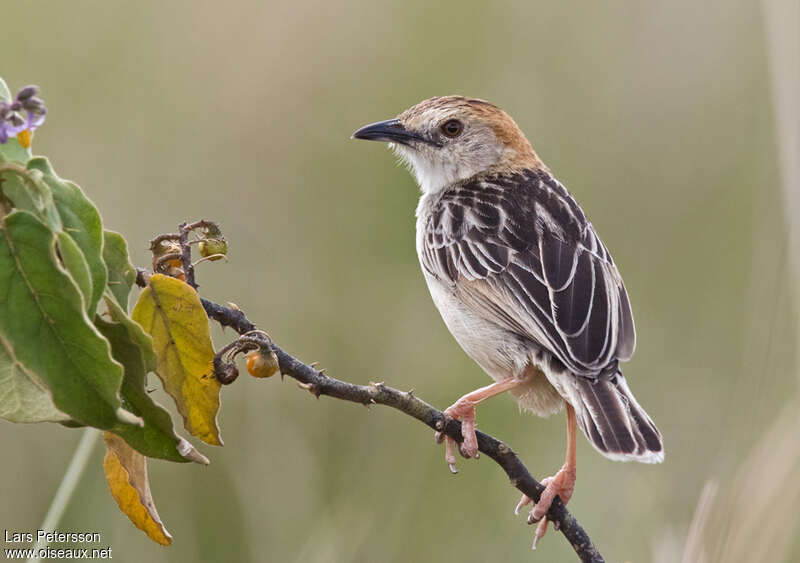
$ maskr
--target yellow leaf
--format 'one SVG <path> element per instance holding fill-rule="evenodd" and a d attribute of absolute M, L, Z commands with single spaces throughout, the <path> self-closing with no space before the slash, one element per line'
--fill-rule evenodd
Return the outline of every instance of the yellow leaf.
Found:
<path fill-rule="evenodd" d="M 142 292 L 131 316 L 151 335 L 157 360 L 157 372 L 167 393 L 172 396 L 183 419 L 186 430 L 209 444 L 222 445 L 216 418 L 220 405 L 219 396 L 221 384 L 214 375 L 213 362 L 214 353 L 210 337 L 209 322 L 197 293 L 185 282 L 163 275 L 155 274 L 150 277 L 149 286 Z"/>
<path fill-rule="evenodd" d="M 160 519 L 151 496 L 146 465 L 146 458 L 132 448 L 120 437 L 109 432 L 103 432 L 107 450 L 104 460 L 104 472 L 112 494 L 122 512 L 126 514 L 136 527 L 142 530 L 154 541 L 166 547 L 172 543 L 172 537 L 166 529 Z"/>

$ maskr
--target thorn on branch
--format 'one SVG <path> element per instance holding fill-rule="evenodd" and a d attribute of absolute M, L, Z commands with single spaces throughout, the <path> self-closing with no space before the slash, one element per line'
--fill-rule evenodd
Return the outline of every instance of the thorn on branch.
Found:
<path fill-rule="evenodd" d="M 318 399 L 319 399 L 321 393 L 318 387 L 311 383 L 307 383 L 297 382 L 297 386 L 308 391 Z"/>

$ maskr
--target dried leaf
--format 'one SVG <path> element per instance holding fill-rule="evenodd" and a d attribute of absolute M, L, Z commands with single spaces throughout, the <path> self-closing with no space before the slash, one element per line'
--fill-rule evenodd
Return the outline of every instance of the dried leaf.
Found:
<path fill-rule="evenodd" d="M 164 275 L 154 274 L 148 286 L 141 294 L 131 316 L 152 338 L 157 360 L 157 371 L 167 393 L 175 400 L 178 410 L 184 419 L 184 426 L 191 434 L 212 445 L 222 445 L 216 418 L 220 406 L 219 397 L 221 385 L 214 374 L 213 365 L 214 350 L 211 343 L 208 319 L 196 292 L 186 283 Z"/>
<path fill-rule="evenodd" d="M 166 547 L 172 543 L 172 537 L 163 524 L 158 514 L 151 495 L 147 473 L 146 458 L 128 445 L 123 439 L 109 432 L 103 432 L 107 450 L 104 460 L 104 472 L 111 492 L 121 511 L 127 515 L 134 525 L 143 531 L 154 541 Z"/>

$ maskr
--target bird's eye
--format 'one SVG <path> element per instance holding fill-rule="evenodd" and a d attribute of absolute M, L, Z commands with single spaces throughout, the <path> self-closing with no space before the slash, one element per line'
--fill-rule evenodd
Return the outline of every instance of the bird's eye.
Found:
<path fill-rule="evenodd" d="M 441 126 L 441 130 L 443 134 L 447 136 L 452 138 L 457 136 L 463 131 L 463 126 L 461 122 L 457 120 L 453 119 L 447 121 Z"/>

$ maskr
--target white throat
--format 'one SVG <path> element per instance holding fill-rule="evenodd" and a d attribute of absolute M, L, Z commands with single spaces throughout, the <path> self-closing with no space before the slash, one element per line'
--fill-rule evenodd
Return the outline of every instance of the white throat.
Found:
<path fill-rule="evenodd" d="M 470 165 L 466 159 L 446 159 L 438 158 L 432 154 L 412 149 L 393 143 L 390 147 L 402 163 L 408 167 L 424 194 L 434 194 L 452 184 L 470 177 L 485 169 L 488 163 L 476 162 Z"/>
<path fill-rule="evenodd" d="M 463 178 L 460 172 L 459 167 L 441 160 L 433 161 L 416 151 L 398 144 L 392 143 L 390 147 L 401 162 L 405 164 L 415 178 L 422 192 L 427 194 L 439 192 L 447 186 Z"/>
<path fill-rule="evenodd" d="M 495 149 L 488 149 L 493 145 L 481 144 L 481 150 L 477 153 L 460 155 L 456 152 L 438 152 L 442 149 L 435 149 L 436 152 L 422 148 L 414 149 L 395 143 L 389 145 L 401 162 L 409 168 L 424 194 L 434 194 L 459 181 L 464 180 L 488 169 L 500 160 L 503 150 L 499 146 Z"/>

